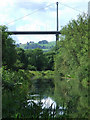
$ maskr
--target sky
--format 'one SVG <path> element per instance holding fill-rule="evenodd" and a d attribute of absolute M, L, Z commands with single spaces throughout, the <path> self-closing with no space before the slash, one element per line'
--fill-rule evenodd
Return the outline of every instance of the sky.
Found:
<path fill-rule="evenodd" d="M 56 31 L 57 26 L 56 21 L 57 21 L 56 12 L 56 7 L 57 9 L 56 2 L 60 3 L 58 5 L 59 25 L 59 30 L 66 25 L 73 19 L 77 19 L 77 17 L 80 13 L 81 16 L 83 13 L 83 12 L 88 13 L 88 4 L 89 0 L 0 0 L 0 25 L 5 25 L 8 27 L 8 31 Z M 12 37 L 16 42 L 17 43 L 24 43 L 22 44 L 32 41 L 37 42 L 43 40 L 54 41 L 56 40 L 56 36 L 54 35 L 12 35 Z"/>

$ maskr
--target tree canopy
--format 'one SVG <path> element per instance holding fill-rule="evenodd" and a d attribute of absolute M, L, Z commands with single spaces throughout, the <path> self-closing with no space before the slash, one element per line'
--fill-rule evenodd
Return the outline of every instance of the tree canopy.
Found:
<path fill-rule="evenodd" d="M 29 117 L 36 118 L 44 118 L 44 117 L 48 119 L 57 117 L 60 118 L 88 118 L 89 114 L 88 99 L 89 93 L 88 95 L 89 79 L 88 80 L 89 72 L 89 66 L 90 66 L 88 58 L 88 16 L 84 14 L 83 15 L 79 15 L 77 20 L 73 20 L 68 23 L 67 25 L 62 28 L 61 32 L 60 41 L 58 41 L 57 46 L 55 46 L 52 50 L 48 52 L 44 52 L 39 48 L 32 50 L 25 50 L 16 46 L 15 45 L 15 41 L 6 33 L 7 27 L 5 26 L 0 26 L 0 29 L 2 29 L 2 55 L 3 60 L 2 71 L 2 81 L 3 85 L 2 90 L 3 88 L 2 96 L 3 102 L 2 104 L 3 118 L 5 118 L 9 117 L 13 119 L 14 117 L 17 118 L 27 118 L 25 117 L 31 118 Z M 34 94 L 40 94 L 51 96 L 56 101 L 57 105 L 56 109 L 53 109 L 52 108 L 52 104 L 48 109 L 43 109 L 42 106 L 41 99 L 41 95 L 39 104 L 33 102 L 33 105 L 29 106 L 28 101 L 28 100 L 32 100 L 31 95 Z M 60 115 L 60 111 L 64 113 Z M 53 110 L 53 115 L 52 113 L 52 109 Z M 26 44 L 29 45 L 29 43 Z"/>
<path fill-rule="evenodd" d="M 2 31 L 2 61 L 3 65 L 6 65 L 8 67 L 6 68 L 11 68 L 16 61 L 16 54 L 15 45 L 15 41 L 8 35 L 9 34 L 5 32 L 8 28 L 5 26 L 0 26 L 0 28 Z"/>
<path fill-rule="evenodd" d="M 58 41 L 58 49 L 59 47 L 57 54 L 55 58 L 55 95 L 57 99 L 58 97 L 58 102 L 65 105 L 65 106 L 68 110 L 68 114 L 72 117 L 87 117 L 88 113 L 88 17 L 85 15 L 81 16 L 79 16 L 77 20 L 72 20 L 69 24 L 62 28 L 61 33 L 61 39 L 59 43 Z"/>

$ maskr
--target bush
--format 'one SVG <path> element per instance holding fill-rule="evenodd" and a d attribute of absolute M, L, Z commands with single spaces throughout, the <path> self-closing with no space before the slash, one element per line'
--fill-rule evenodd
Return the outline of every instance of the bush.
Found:
<path fill-rule="evenodd" d="M 29 70 L 36 71 L 36 67 L 31 65 L 28 65 L 27 69 Z"/>

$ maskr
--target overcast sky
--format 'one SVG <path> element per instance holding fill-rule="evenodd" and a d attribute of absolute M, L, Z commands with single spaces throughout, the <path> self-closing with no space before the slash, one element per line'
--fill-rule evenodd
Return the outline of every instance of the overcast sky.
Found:
<path fill-rule="evenodd" d="M 59 2 L 59 31 L 61 28 L 61 26 L 63 26 L 69 23 L 69 21 L 73 19 L 77 19 L 77 15 L 82 14 L 83 12 L 87 13 L 88 9 L 88 4 L 89 0 L 0 0 L 0 25 L 5 25 L 7 26 L 9 31 L 13 30 L 14 31 L 51 31 L 49 30 L 55 31 L 56 29 L 56 2 Z M 16 40 L 16 43 L 25 43 L 31 41 L 37 42 L 41 40 L 55 41 L 56 39 L 55 35 L 20 35 L 16 36 L 13 36 L 13 39 Z"/>

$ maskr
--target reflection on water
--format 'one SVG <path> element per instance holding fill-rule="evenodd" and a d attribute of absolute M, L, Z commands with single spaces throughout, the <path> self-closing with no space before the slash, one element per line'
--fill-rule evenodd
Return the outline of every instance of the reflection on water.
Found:
<path fill-rule="evenodd" d="M 44 97 L 41 101 L 43 104 L 43 108 L 49 108 L 52 104 L 52 109 L 56 108 L 56 102 L 54 101 L 49 97 L 45 98 Z"/>
<path fill-rule="evenodd" d="M 32 88 L 30 90 L 29 97 L 28 102 L 27 100 L 29 106 L 34 106 L 35 104 L 35 107 L 41 105 L 40 107 L 44 110 L 44 109 L 48 109 L 52 110 L 51 109 L 54 111 L 55 109 L 55 113 L 56 111 L 58 115 L 63 115 L 65 113 L 64 110 L 66 108 L 62 107 L 61 106 L 61 105 L 55 101 L 53 99 L 55 98 L 55 100 L 57 99 L 55 97 L 54 94 L 55 89 L 54 80 L 52 76 L 47 76 L 49 77 L 42 76 L 44 77 L 35 78 L 33 79 L 32 84 Z M 50 97 L 51 96 L 53 97 Z"/>
<path fill-rule="evenodd" d="M 51 99 L 53 98 L 47 97 L 43 97 L 45 98 L 41 99 L 41 104 L 42 102 L 43 104 L 42 108 L 49 108 L 51 105 L 53 109 L 56 108 L 56 102 Z M 29 100 L 27 101 L 29 106 L 30 105 L 33 103 L 31 103 L 32 101 L 36 103 L 37 105 L 40 101 L 40 100 L 35 99 L 37 100 L 30 99 L 32 100 Z M 40 96 L 38 95 L 30 95 L 33 96 Z"/>
<path fill-rule="evenodd" d="M 39 99 L 32 99 L 27 101 L 28 103 L 28 105 L 33 105 L 33 102 L 37 104 L 39 104 L 40 101 L 42 104 L 42 109 L 46 108 L 47 109 L 51 107 L 53 108 L 51 109 L 56 109 L 57 105 L 55 101 L 50 97 L 48 97 L 44 96 L 41 100 Z M 63 111 L 61 106 L 59 106 L 60 111 L 59 114 L 62 115 L 63 115 L 64 112 Z M 40 97 L 40 95 L 36 94 L 32 95 L 29 96 L 33 97 Z"/>

